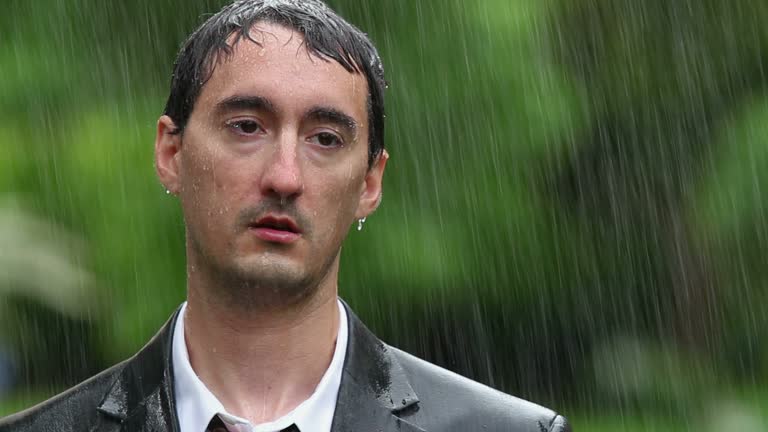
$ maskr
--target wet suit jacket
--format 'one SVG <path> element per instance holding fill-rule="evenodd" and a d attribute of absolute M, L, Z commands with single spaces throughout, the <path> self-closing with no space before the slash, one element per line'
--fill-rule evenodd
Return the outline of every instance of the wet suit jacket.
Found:
<path fill-rule="evenodd" d="M 385 344 L 375 337 L 345 304 L 349 318 L 349 340 L 332 428 L 332 432 L 502 432 L 568 432 L 570 428 L 564 418 L 550 410 L 502 393 L 426 362 Z M 0 432 L 17 432 L 179 431 L 173 392 L 171 353 L 172 337 L 177 311 L 152 340 L 137 354 L 57 396 L 30 409 L 0 420 Z"/>

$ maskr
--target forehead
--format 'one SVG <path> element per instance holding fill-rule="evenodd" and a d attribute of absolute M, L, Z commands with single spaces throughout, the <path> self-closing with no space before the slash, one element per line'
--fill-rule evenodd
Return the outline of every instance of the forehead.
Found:
<path fill-rule="evenodd" d="M 305 44 L 303 35 L 282 25 L 261 22 L 254 25 L 250 31 L 251 39 L 243 37 L 236 41 L 234 35 L 228 40 L 233 54 L 217 62 L 209 79 L 202 88 L 196 107 L 209 108 L 218 101 L 232 97 L 254 95 L 268 98 L 280 108 L 287 110 L 300 108 L 309 105 L 328 105 L 344 110 L 355 117 L 361 124 L 365 123 L 367 110 L 368 83 L 363 75 L 348 71 L 336 61 L 310 53 Z"/>

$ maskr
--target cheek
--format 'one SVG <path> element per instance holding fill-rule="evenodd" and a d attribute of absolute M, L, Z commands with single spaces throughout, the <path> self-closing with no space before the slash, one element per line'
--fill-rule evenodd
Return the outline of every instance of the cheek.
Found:
<path fill-rule="evenodd" d="M 231 170 L 224 169 L 222 161 L 218 160 L 215 154 L 195 149 L 189 149 L 190 151 L 183 155 L 182 175 L 181 182 L 182 188 L 181 195 L 184 202 L 184 208 L 187 216 L 197 219 L 205 226 L 210 225 L 218 220 L 226 218 L 230 207 L 225 200 L 228 181 L 227 176 L 231 175 Z"/>
<path fill-rule="evenodd" d="M 183 155 L 183 174 L 182 183 L 188 187 L 191 194 L 198 196 L 198 199 L 206 199 L 203 195 L 220 190 L 225 189 L 228 182 L 228 178 L 234 175 L 237 170 L 227 167 L 227 162 L 222 159 L 222 155 L 214 149 L 205 149 L 191 149 Z"/>
<path fill-rule="evenodd" d="M 346 169 L 334 176 L 333 181 L 329 181 L 320 199 L 324 200 L 329 207 L 329 211 L 331 218 L 326 223 L 335 225 L 336 229 L 345 232 L 348 227 L 352 222 L 358 206 L 360 197 L 361 185 L 364 177 L 356 173 L 354 169 Z"/>

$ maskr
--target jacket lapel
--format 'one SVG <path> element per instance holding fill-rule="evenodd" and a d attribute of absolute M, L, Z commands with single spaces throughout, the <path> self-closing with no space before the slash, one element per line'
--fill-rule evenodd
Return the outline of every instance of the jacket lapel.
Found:
<path fill-rule="evenodd" d="M 426 432 L 404 419 L 401 415 L 417 409 L 419 401 L 398 361 L 388 346 L 375 337 L 353 313 L 348 306 L 344 303 L 348 315 L 349 337 L 343 373 L 332 426 L 332 432 Z"/>
<path fill-rule="evenodd" d="M 403 419 L 405 413 L 417 410 L 419 401 L 398 361 L 388 346 L 375 337 L 344 303 L 348 317 L 349 337 L 343 373 L 331 430 L 333 432 L 427 432 Z M 179 431 L 173 394 L 173 374 L 171 360 L 172 335 L 178 313 L 178 309 L 152 340 L 132 358 L 128 360 L 97 409 L 105 416 L 105 423 L 93 430 L 103 430 L 109 424 L 114 430 L 131 431 Z"/>
<path fill-rule="evenodd" d="M 178 431 L 178 421 L 173 396 L 173 387 L 171 357 L 172 335 L 178 313 L 178 309 L 147 345 L 133 357 L 129 359 L 97 409 L 107 417 L 106 421 L 119 422 L 121 431 Z"/>

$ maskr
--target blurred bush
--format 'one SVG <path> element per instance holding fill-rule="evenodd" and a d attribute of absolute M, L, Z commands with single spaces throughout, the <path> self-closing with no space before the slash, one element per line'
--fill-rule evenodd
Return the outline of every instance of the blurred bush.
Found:
<path fill-rule="evenodd" d="M 98 290 L 94 278 L 86 268 L 82 241 L 64 229 L 23 210 L 12 197 L 5 197 L 0 203 L 0 262 L 0 394 L 7 392 L 12 382 L 20 381 L 13 374 L 21 375 L 25 384 L 47 386 L 69 382 L 72 376 L 83 376 L 96 371 L 98 350 L 89 338 L 92 322 L 99 322 L 109 315 L 109 305 L 103 299 L 104 292 Z M 14 348 L 10 353 L 7 344 Z M 21 366 L 17 372 L 16 362 Z"/>
<path fill-rule="evenodd" d="M 361 232 L 351 231 L 344 253 L 340 286 L 343 298 L 387 341 L 476 379 L 541 402 L 599 407 L 706 410 L 707 393 L 727 383 L 764 384 L 767 370 L 764 257 L 768 249 L 764 208 L 768 103 L 765 91 L 768 51 L 768 6 L 749 0 L 688 2 L 609 0 L 574 2 L 565 0 L 403 1 L 369 2 L 338 0 L 331 5 L 371 35 L 383 55 L 389 81 L 387 145 L 391 153 L 382 206 Z M 154 123 L 164 104 L 174 53 L 184 36 L 223 1 L 142 0 L 112 3 L 10 0 L 0 20 L 0 150 L 0 191 L 25 203 L 13 226 L 42 226 L 78 240 L 34 242 L 30 236 L 16 240 L 79 275 L 89 275 L 99 306 L 88 306 L 66 291 L 67 279 L 57 276 L 56 266 L 37 261 L 30 277 L 54 283 L 24 297 L 24 304 L 2 302 L 5 334 L 23 320 L 57 323 L 68 318 L 88 342 L 77 354 L 85 366 L 67 375 L 73 382 L 138 350 L 184 298 L 183 220 L 173 199 L 164 195 L 151 169 Z M 56 338 L 73 347 L 80 343 L 47 329 L 13 343 L 17 353 L 33 340 L 41 346 Z M 23 285 L 8 274 L 0 284 L 21 293 Z M 13 233 L 40 232 L 38 228 L 9 228 Z M 19 258 L 16 245 L 4 256 Z"/>

